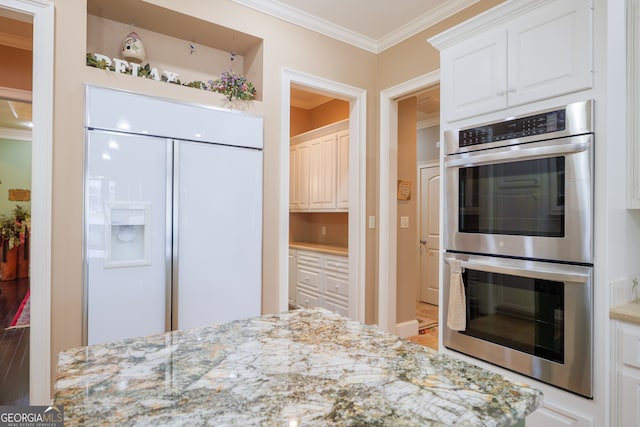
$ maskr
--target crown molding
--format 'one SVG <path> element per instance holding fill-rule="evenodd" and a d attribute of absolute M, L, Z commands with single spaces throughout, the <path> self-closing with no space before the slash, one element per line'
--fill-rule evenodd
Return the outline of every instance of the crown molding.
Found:
<path fill-rule="evenodd" d="M 450 0 L 433 9 L 428 13 L 418 17 L 412 21 L 396 30 L 383 38 L 378 43 L 378 53 L 383 51 L 403 41 L 441 21 L 448 18 L 480 1 L 481 0 Z"/>
<path fill-rule="evenodd" d="M 302 27 L 355 46 L 377 54 L 377 42 L 373 39 L 362 35 L 305 12 L 295 9 L 276 1 L 262 0 L 232 0 L 237 3 Z"/>
<path fill-rule="evenodd" d="M 511 0 L 500 4 L 482 13 L 439 34 L 428 39 L 428 42 L 438 50 L 442 50 L 479 34 L 487 30 L 497 28 L 498 25 L 523 15 L 553 0 Z"/>
<path fill-rule="evenodd" d="M 11 140 L 32 141 L 32 130 L 23 130 L 19 129 L 7 128 L 0 127 L 0 138 L 5 139 Z"/>
<path fill-rule="evenodd" d="M 377 54 L 405 40 L 439 22 L 467 8 L 481 0 L 449 0 L 425 14 L 420 16 L 384 37 L 378 40 L 366 36 L 320 18 L 316 16 L 296 9 L 275 0 L 232 0 L 237 3 L 313 31 L 373 53 Z"/>

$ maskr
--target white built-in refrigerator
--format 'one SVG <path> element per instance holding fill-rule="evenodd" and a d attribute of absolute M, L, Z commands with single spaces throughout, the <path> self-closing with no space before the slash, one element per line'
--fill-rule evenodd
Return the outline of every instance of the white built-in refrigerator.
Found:
<path fill-rule="evenodd" d="M 176 102 L 128 92 L 87 85 L 86 90 L 86 125 L 84 232 L 84 261 L 85 341 L 89 345 L 234 320 L 259 315 L 261 310 L 263 127 L 262 118 L 250 114 Z"/>

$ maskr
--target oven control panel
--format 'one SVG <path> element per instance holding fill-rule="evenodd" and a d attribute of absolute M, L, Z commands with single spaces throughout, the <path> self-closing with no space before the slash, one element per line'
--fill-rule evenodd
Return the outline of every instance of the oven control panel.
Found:
<path fill-rule="evenodd" d="M 493 142 L 520 138 L 534 135 L 538 135 L 565 130 L 566 122 L 566 109 L 561 109 L 538 114 L 504 121 L 476 127 L 459 131 L 459 146 L 464 147 Z"/>

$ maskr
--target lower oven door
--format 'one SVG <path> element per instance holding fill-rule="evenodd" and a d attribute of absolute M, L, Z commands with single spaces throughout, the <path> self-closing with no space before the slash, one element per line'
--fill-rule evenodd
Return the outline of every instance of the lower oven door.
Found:
<path fill-rule="evenodd" d="M 452 263 L 461 264 L 466 306 L 466 330 L 456 331 L 444 326 L 443 342 L 446 347 L 586 397 L 592 398 L 592 267 L 486 256 L 445 253 L 444 319 L 446 323 L 449 311 L 448 305 Z"/>

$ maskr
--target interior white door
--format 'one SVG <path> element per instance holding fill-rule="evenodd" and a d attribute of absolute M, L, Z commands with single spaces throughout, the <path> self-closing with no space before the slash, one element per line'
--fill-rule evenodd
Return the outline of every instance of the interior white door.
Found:
<path fill-rule="evenodd" d="M 195 327 L 259 315 L 261 311 L 262 241 L 262 151 L 258 150 L 203 143 L 179 141 L 174 148 L 174 257 L 173 329 L 181 329 Z"/>
<path fill-rule="evenodd" d="M 85 241 L 87 312 L 87 338 L 90 345 L 128 338 L 165 332 L 167 324 L 166 302 L 168 280 L 166 256 L 167 156 L 170 141 L 158 138 L 92 130 L 87 132 L 87 157 L 85 191 Z M 126 225 L 127 220 L 138 225 Z M 146 217 L 139 215 L 144 210 Z"/>
<path fill-rule="evenodd" d="M 439 265 L 438 261 L 439 247 L 439 217 L 440 195 L 440 175 L 439 166 L 425 167 L 420 169 L 421 188 L 420 201 L 420 218 L 421 222 L 420 229 L 420 300 L 430 304 L 438 305 L 439 297 Z"/>

